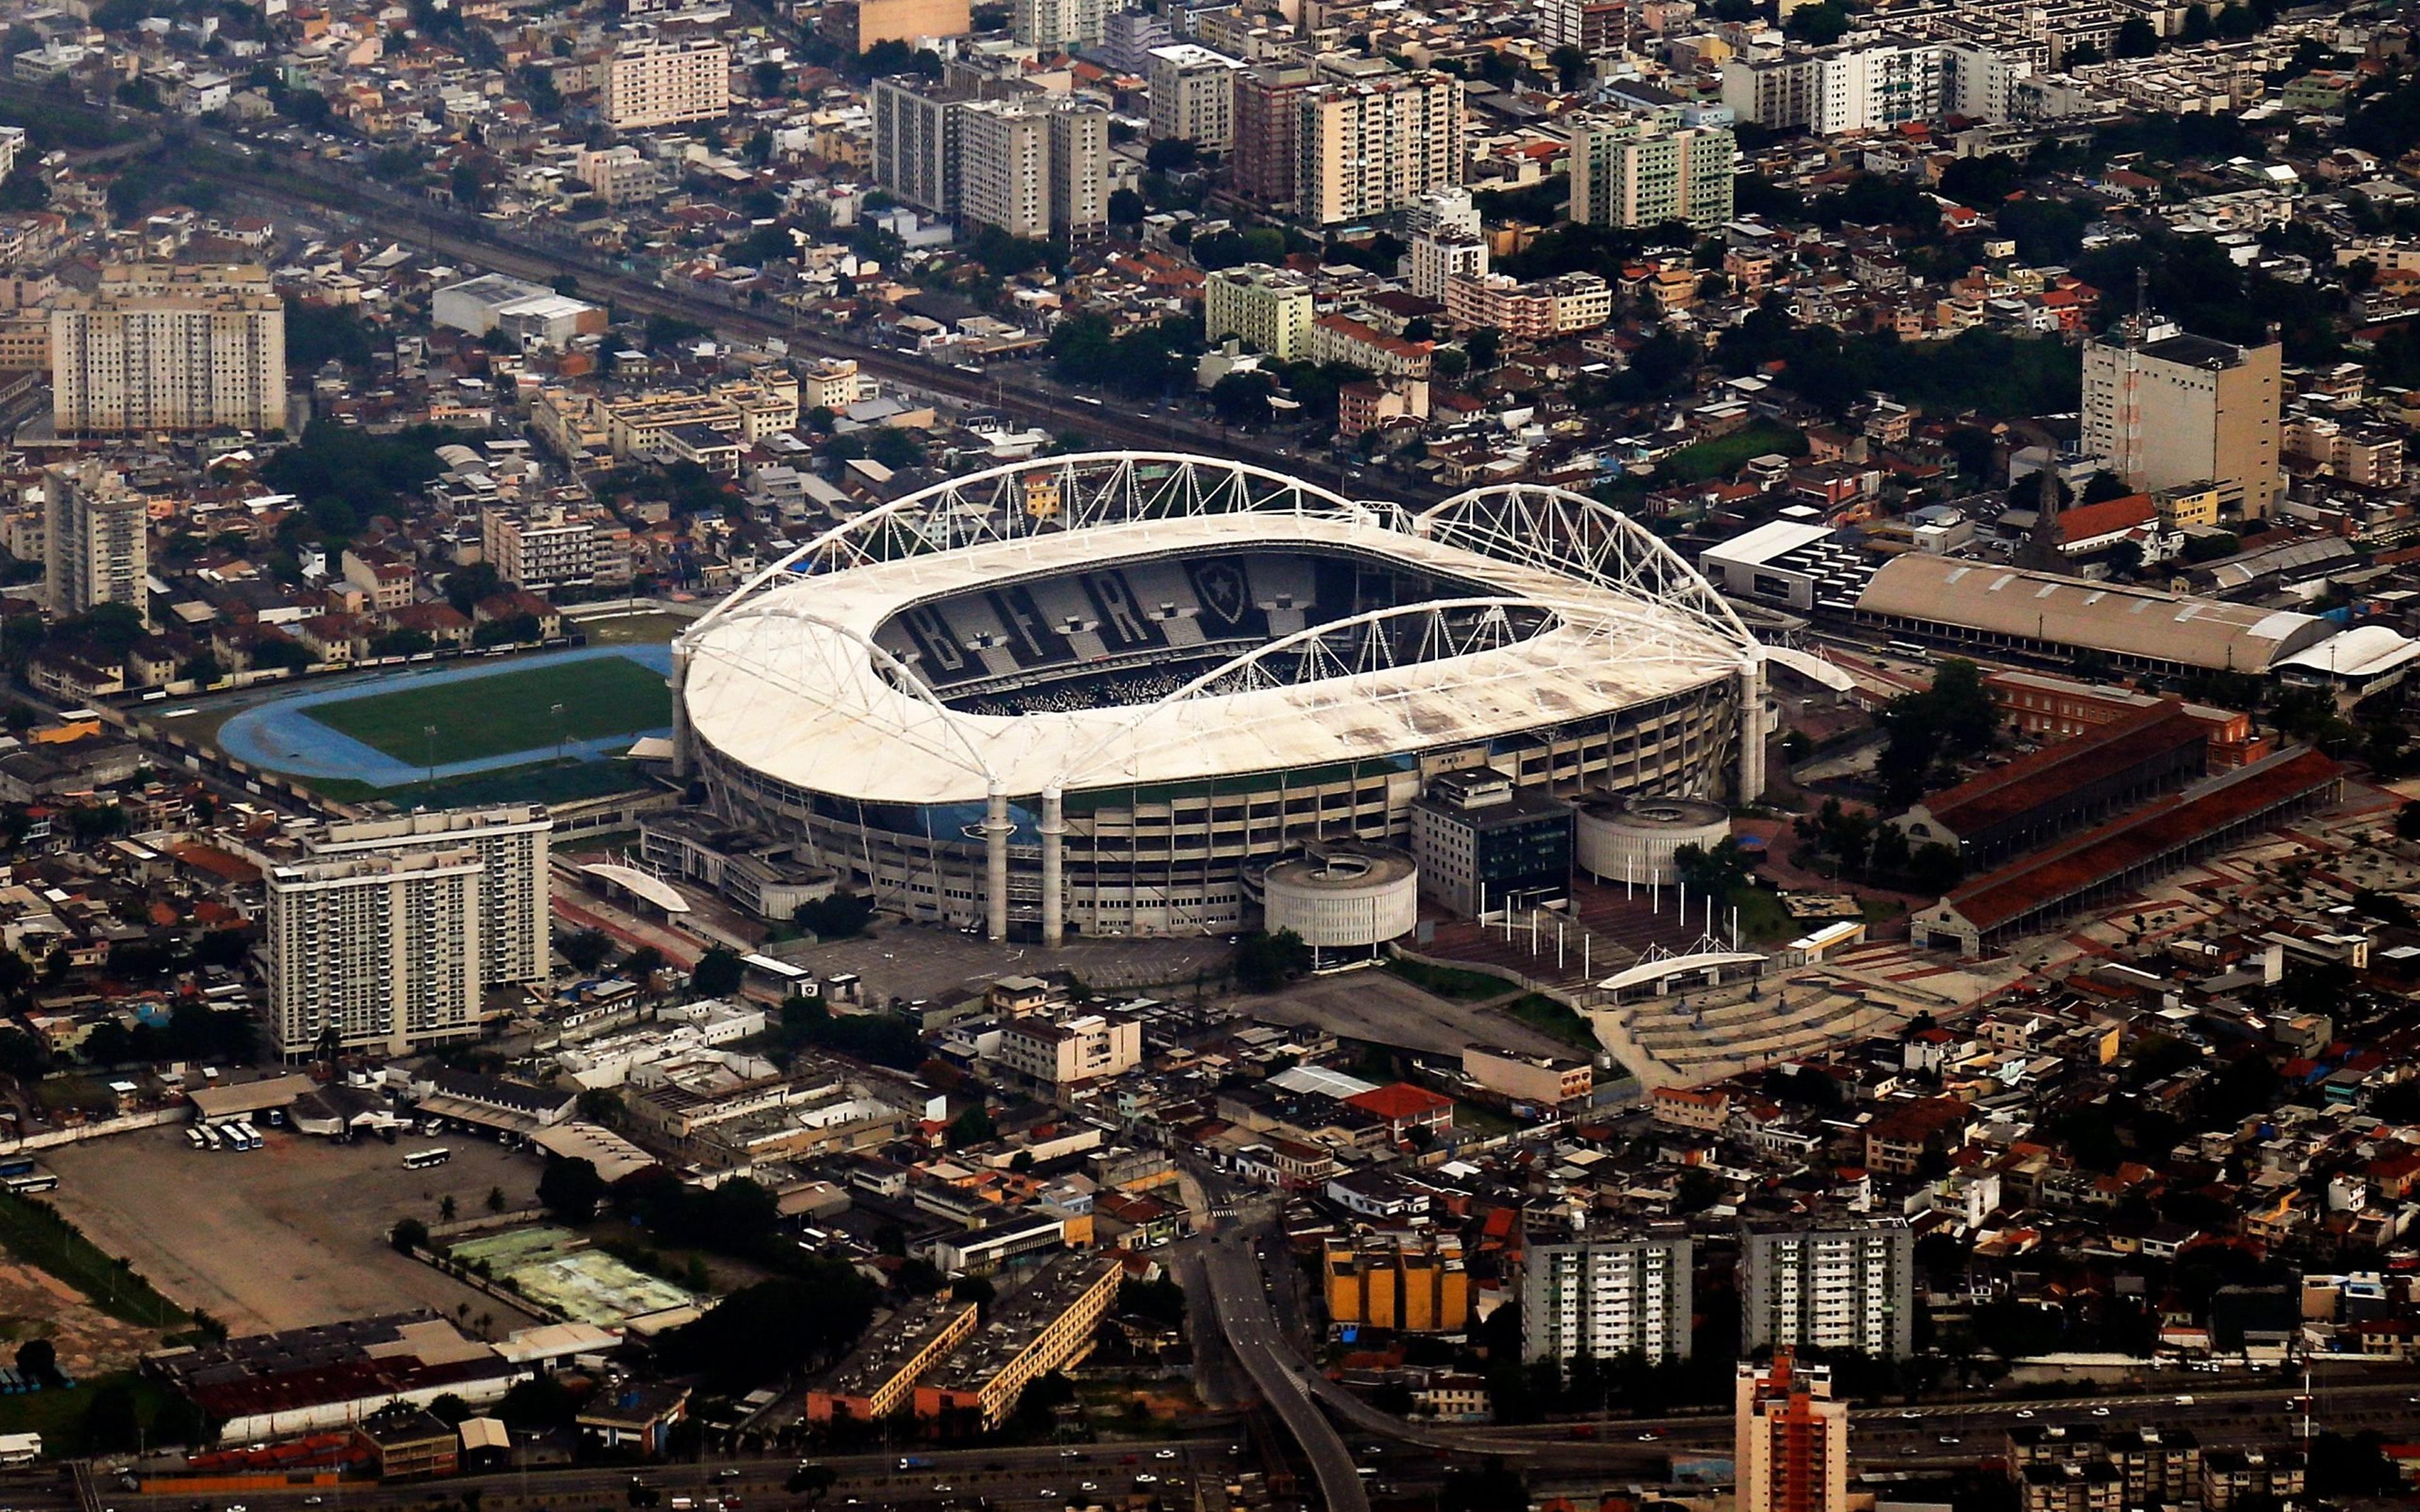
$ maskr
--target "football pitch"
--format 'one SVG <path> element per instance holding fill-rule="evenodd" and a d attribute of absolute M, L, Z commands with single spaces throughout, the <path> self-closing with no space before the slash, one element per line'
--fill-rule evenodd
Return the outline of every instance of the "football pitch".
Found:
<path fill-rule="evenodd" d="M 581 741 L 662 729 L 673 722 L 671 696 L 662 673 L 620 656 L 607 656 L 313 704 L 302 714 L 406 765 L 445 764 L 521 752 L 539 752 L 560 741 Z"/>

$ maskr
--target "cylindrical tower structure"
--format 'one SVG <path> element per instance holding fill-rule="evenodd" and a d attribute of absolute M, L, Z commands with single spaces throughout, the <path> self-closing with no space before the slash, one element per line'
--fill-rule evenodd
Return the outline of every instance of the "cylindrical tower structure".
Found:
<path fill-rule="evenodd" d="M 1730 834 L 1730 811 L 1722 805 L 1705 800 L 1640 796 L 1627 798 L 1601 794 L 1579 801 L 1575 817 L 1575 850 L 1577 866 L 1604 882 L 1671 885 L 1680 879 L 1672 859 L 1680 848 L 1692 843 L 1709 849 Z"/>
<path fill-rule="evenodd" d="M 1271 933 L 1289 930 L 1316 950 L 1368 950 L 1411 932 L 1417 923 L 1419 873 L 1411 856 L 1382 846 L 1356 846 L 1276 864 L 1265 872 L 1263 887 L 1265 927 Z"/>

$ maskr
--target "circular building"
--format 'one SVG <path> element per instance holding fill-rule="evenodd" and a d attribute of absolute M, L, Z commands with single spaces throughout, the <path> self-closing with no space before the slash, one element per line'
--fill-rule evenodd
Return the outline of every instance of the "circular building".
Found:
<path fill-rule="evenodd" d="M 1584 799 L 1575 808 L 1574 847 L 1576 865 L 1602 881 L 1671 885 L 1680 880 L 1673 857 L 1683 845 L 1710 848 L 1730 835 L 1730 810 L 1721 804 L 1700 799 L 1600 795 Z"/>
<path fill-rule="evenodd" d="M 1412 932 L 1418 920 L 1419 872 L 1410 855 L 1388 847 L 1358 846 L 1273 864 L 1263 876 L 1264 926 L 1271 933 L 1291 930 L 1315 951 L 1366 951 Z"/>
<path fill-rule="evenodd" d="M 1423 511 L 1360 501 L 1244 463 L 1176 455 L 1122 453 L 1035 459 L 942 483 L 859 516 L 784 555 L 690 627 L 674 647 L 677 760 L 719 815 L 790 840 L 908 917 L 1057 942 L 1068 928 L 1099 934 L 1210 933 L 1246 921 L 1246 871 L 1342 842 L 1401 843 L 1430 778 L 1481 762 L 1559 795 L 1591 791 L 1752 795 L 1761 787 L 1761 650 L 1734 613 L 1688 563 L 1617 510 L 1564 491 L 1516 484 L 1475 490 Z"/>

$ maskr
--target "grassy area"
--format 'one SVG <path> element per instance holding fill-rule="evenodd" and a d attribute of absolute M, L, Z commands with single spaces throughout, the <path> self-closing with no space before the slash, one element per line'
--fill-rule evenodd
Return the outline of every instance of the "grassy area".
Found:
<path fill-rule="evenodd" d="M 1869 924 L 1876 924 L 1897 918 L 1905 911 L 1904 905 L 1896 900 L 1883 899 L 1869 899 L 1861 901 L 1860 907 L 1863 918 Z"/>
<path fill-rule="evenodd" d="M 1565 1003 L 1543 994 L 1526 994 L 1507 1006 L 1507 1010 L 1515 1019 L 1592 1055 L 1603 1048 L 1591 1026 Z"/>
<path fill-rule="evenodd" d="M 363 742 L 399 762 L 418 765 L 432 756 L 442 762 L 461 762 L 548 748 L 560 739 L 585 740 L 668 727 L 672 722 L 671 696 L 662 674 L 631 660 L 613 656 L 429 686 L 412 687 L 316 705 L 306 711 L 308 718 Z"/>
<path fill-rule="evenodd" d="M 1730 892 L 1729 901 L 1737 910 L 1742 942 L 1751 944 L 1772 944 L 1794 939 L 1806 932 L 1806 927 L 1790 918 L 1778 897 L 1774 892 L 1745 883 Z"/>
<path fill-rule="evenodd" d="M 1468 1130 L 1483 1137 L 1489 1137 L 1514 1133 L 1522 1126 L 1490 1107 L 1457 1099 L 1454 1105 L 1454 1123 L 1459 1128 Z"/>
<path fill-rule="evenodd" d="M 657 612 L 650 612 L 577 622 L 577 628 L 590 645 L 636 644 L 660 644 L 669 642 L 691 622 L 677 615 Z"/>
<path fill-rule="evenodd" d="M 640 789 L 645 783 L 632 767 L 619 761 L 548 761 L 383 789 L 350 778 L 297 779 L 329 798 L 352 802 L 383 799 L 403 808 L 468 808 L 517 802 L 563 803 Z"/>
<path fill-rule="evenodd" d="M 132 1392 L 136 1419 L 148 1430 L 158 1424 L 171 1402 L 163 1385 L 129 1370 L 79 1382 L 75 1387 L 0 1396 L 0 1434 L 40 1433 L 46 1455 L 54 1458 L 84 1452 L 84 1420 L 95 1397 L 104 1389 L 122 1384 Z"/>
<path fill-rule="evenodd" d="M 98 1248 L 46 1203 L 0 1192 L 0 1247 L 77 1288 L 100 1310 L 121 1320 L 148 1328 L 174 1329 L 189 1320 L 187 1314 L 160 1295 L 129 1266 Z"/>
<path fill-rule="evenodd" d="M 1658 483 L 1696 483 L 1728 477 L 1748 460 L 1770 453 L 1797 457 L 1808 449 L 1802 432 L 1764 423 L 1684 447 L 1658 464 L 1654 475 Z"/>
<path fill-rule="evenodd" d="M 1514 984 L 1497 977 L 1479 972 L 1433 965 L 1395 957 L 1387 963 L 1387 969 L 1425 991 L 1452 1001 L 1474 1001 L 1496 997 L 1514 989 Z"/>

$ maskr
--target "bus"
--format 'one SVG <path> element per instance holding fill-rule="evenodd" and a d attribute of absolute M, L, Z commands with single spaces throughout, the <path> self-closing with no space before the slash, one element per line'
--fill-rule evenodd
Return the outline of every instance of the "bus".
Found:
<path fill-rule="evenodd" d="M 230 1125 L 230 1132 L 237 1142 L 237 1148 L 249 1150 L 262 1148 L 263 1140 L 247 1121 L 240 1120 Z"/>
<path fill-rule="evenodd" d="M 205 1150 L 208 1147 L 200 1128 L 189 1125 L 184 1132 L 189 1145 L 196 1150 Z"/>
<path fill-rule="evenodd" d="M 421 1169 L 442 1165 L 450 1160 L 450 1150 L 443 1147 L 436 1147 L 409 1153 L 404 1157 L 403 1165 L 406 1169 Z"/>
<path fill-rule="evenodd" d="M 39 1173 L 35 1174 L 12 1176 L 6 1179 L 6 1186 L 10 1193 L 21 1196 L 47 1192 L 56 1189 L 60 1179 L 54 1173 Z"/>
<path fill-rule="evenodd" d="M 223 1142 L 218 1130 L 215 1126 L 205 1124 L 200 1126 L 199 1131 L 209 1150 L 215 1152 L 223 1149 Z"/>

